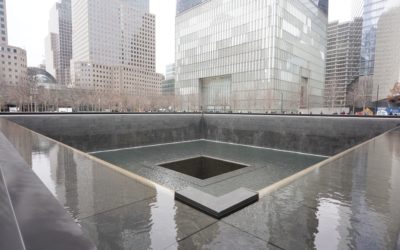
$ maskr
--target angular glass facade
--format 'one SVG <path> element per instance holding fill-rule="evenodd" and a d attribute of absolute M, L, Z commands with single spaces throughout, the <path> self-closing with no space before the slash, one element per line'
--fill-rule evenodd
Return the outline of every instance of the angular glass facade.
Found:
<path fill-rule="evenodd" d="M 373 90 L 372 99 L 374 101 L 385 100 L 391 93 L 391 89 L 393 89 L 396 82 L 400 82 L 400 45 L 399 41 L 400 33 L 400 29 L 399 25 L 400 21 L 400 2 L 395 5 L 387 6 L 381 16 L 377 24 L 376 37 L 375 63 L 373 81 L 374 86 Z M 378 91 L 378 85 L 379 87 L 379 94 Z"/>
<path fill-rule="evenodd" d="M 208 1 L 210 0 L 177 0 L 177 15 L 178 15 L 183 12 L 188 10 L 204 2 Z"/>
<path fill-rule="evenodd" d="M 360 75 L 363 76 L 373 75 L 374 73 L 375 54 L 376 42 L 376 33 L 378 22 L 387 4 L 388 0 L 364 0 L 363 19 L 363 29 L 361 51 L 361 56 Z"/>
<path fill-rule="evenodd" d="M 46 70 L 51 74 L 56 77 L 58 83 L 62 85 L 70 85 L 70 61 L 72 58 L 72 23 L 71 0 L 63 0 L 56 3 L 50 12 L 49 29 L 49 34 L 46 39 L 46 47 L 45 51 L 46 57 Z"/>
<path fill-rule="evenodd" d="M 328 15 L 329 9 L 329 0 L 313 0 L 316 5 L 327 15 Z"/>
<path fill-rule="evenodd" d="M 238 111 L 264 112 L 289 111 L 296 112 L 301 109 L 309 109 L 323 106 L 323 99 L 325 71 L 327 16 L 313 0 L 254 0 L 250 1 L 236 0 L 229 1 L 219 0 L 211 0 L 188 10 L 176 16 L 176 93 L 181 99 L 183 110 Z"/>

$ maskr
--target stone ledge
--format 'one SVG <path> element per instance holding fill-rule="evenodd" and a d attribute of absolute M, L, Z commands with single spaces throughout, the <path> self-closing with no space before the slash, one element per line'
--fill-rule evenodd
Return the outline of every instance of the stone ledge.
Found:
<path fill-rule="evenodd" d="M 13 209 L 6 185 L 3 175 L 1 165 L 0 163 L 0 202 L 1 206 L 0 211 L 0 219 L 1 223 L 0 232 L 0 249 L 24 250 L 25 248 L 23 241 Z"/>
<path fill-rule="evenodd" d="M 234 191 L 219 197 L 216 197 L 191 187 L 189 187 L 181 191 L 177 191 L 175 194 L 175 199 L 184 203 L 209 215 L 215 218 L 220 219 L 241 209 L 259 200 L 259 195 L 257 192 L 244 188 L 240 188 Z"/>

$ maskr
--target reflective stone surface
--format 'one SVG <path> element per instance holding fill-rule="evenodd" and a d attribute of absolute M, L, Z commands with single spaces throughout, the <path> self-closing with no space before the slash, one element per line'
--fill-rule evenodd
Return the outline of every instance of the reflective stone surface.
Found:
<path fill-rule="evenodd" d="M 41 138 L 37 136 L 33 136 L 33 140 L 36 141 L 38 146 L 32 156 L 32 169 L 38 175 L 53 194 L 71 214 L 75 218 L 83 218 L 118 207 L 156 196 L 154 189 L 132 180 L 132 179 L 117 172 L 98 162 L 93 161 L 89 158 L 82 154 L 52 142 L 48 142 L 45 138 Z"/>
<path fill-rule="evenodd" d="M 257 191 L 327 158 L 306 154 L 301 154 L 293 152 L 282 151 L 232 144 L 200 140 L 197 141 L 141 147 L 122 150 L 106 151 L 92 154 L 97 157 L 152 180 L 175 190 L 180 190 L 189 186 L 203 191 L 216 196 L 220 196 L 242 187 Z M 230 161 L 249 166 L 244 168 L 204 180 L 202 180 L 174 171 L 158 166 L 162 163 L 176 161 L 201 156 L 206 156 Z"/>
<path fill-rule="evenodd" d="M 5 181 L 0 167 L 0 217 L 1 226 L 0 231 L 0 249 L 10 249 L 21 250 L 25 249 L 24 245 L 13 210 L 12 204 L 9 196 Z"/>
<path fill-rule="evenodd" d="M 82 226 L 87 230 L 92 239 L 94 239 L 100 249 L 162 249 L 187 237 L 217 221 L 208 216 L 174 200 L 173 196 L 166 194 L 159 190 L 157 196 L 153 198 L 116 209 L 87 218 L 81 221 Z"/>
<path fill-rule="evenodd" d="M 86 152 L 136 146 L 200 139 L 202 134 L 202 116 L 198 114 L 170 115 L 166 114 L 117 114 L 66 114 L 36 115 L 32 116 L 26 115 L 7 116 L 8 119 L 37 132 L 73 147 Z"/>
<path fill-rule="evenodd" d="M 82 230 L 68 214 L 41 181 L 33 172 L 28 165 L 2 133 L 0 131 L 0 165 L 3 172 L 5 183 L 7 187 L 18 225 L 26 249 L 39 250 L 51 250 L 55 249 L 62 250 L 66 250 L 75 249 L 80 250 L 95 249 L 95 246 L 89 238 L 85 236 Z M 0 249 L 19 249 L 20 244 L 12 244 L 12 237 L 8 236 L 0 245 Z M 5 231 L 12 230 L 11 225 L 7 225 L 7 220 L 0 220 L 0 239 Z M 8 135 L 17 140 L 18 136 L 25 133 L 14 133 Z M 0 211 L 5 210 L 6 203 L 0 202 Z M 32 147 L 32 143 L 24 146 L 24 148 Z M 12 219 L 11 214 L 8 220 Z M 18 235 L 13 236 L 18 238 Z"/>
<path fill-rule="evenodd" d="M 394 118 L 343 117 L 293 116 L 233 114 L 134 114 L 117 114 L 70 114 L 10 115 L 4 117 L 19 124 L 49 137 L 86 152 L 115 149 L 127 147 L 151 145 L 162 143 L 185 141 L 202 139 L 281 149 L 314 154 L 333 155 L 344 150 L 376 136 L 393 128 L 400 123 L 398 119 Z"/>
<path fill-rule="evenodd" d="M 266 147 L 316 154 L 328 155 L 332 156 L 349 148 L 394 128 L 400 124 L 399 120 L 395 118 L 391 118 L 345 117 L 341 116 L 335 117 L 323 117 L 313 116 L 309 117 L 285 115 L 281 116 L 247 115 L 232 115 L 204 114 L 204 138 L 211 140 Z"/>
<path fill-rule="evenodd" d="M 258 249 L 263 250 L 268 249 L 274 250 L 278 248 L 264 241 L 249 234 L 243 232 L 233 227 L 222 222 L 218 222 L 210 226 L 196 234 L 173 245 L 167 248 L 168 250 L 183 249 L 224 249 L 229 250 Z"/>
<path fill-rule="evenodd" d="M 380 137 L 345 156 L 283 188 L 261 198 L 259 202 L 244 209 L 224 219 L 225 222 L 285 249 L 396 249 L 400 230 L 400 133 L 398 130 Z"/>

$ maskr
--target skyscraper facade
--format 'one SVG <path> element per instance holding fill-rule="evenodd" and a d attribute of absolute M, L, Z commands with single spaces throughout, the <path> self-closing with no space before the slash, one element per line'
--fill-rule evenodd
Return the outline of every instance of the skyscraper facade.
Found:
<path fill-rule="evenodd" d="M 323 106 L 325 68 L 327 16 L 326 1 L 302 0 L 258 0 L 250 1 L 234 0 L 186 1 L 182 0 L 177 2 L 176 33 L 176 93 L 182 101 L 182 109 L 187 110 L 230 111 L 274 112 L 279 111 L 291 111 L 296 112 L 300 109 L 309 109 Z"/>
<path fill-rule="evenodd" d="M 0 0 L 0 64 L 0 88 L 6 85 L 11 86 L 17 86 L 26 83 L 27 79 L 27 60 L 26 51 L 20 48 L 8 45 L 7 23 L 6 4 L 6 0 Z"/>
<path fill-rule="evenodd" d="M 200 4 L 211 0 L 177 0 L 177 7 L 176 12 L 178 15 L 185 11 L 190 9 Z"/>
<path fill-rule="evenodd" d="M 361 39 L 362 29 L 362 18 L 358 17 L 351 21 L 342 23 L 336 22 L 329 23 L 328 28 L 328 38 L 326 64 L 325 95 L 325 107 L 334 108 L 347 106 L 346 99 L 347 101 L 348 86 L 359 76 L 360 60 Z"/>
<path fill-rule="evenodd" d="M 155 16 L 149 13 L 149 0 L 72 0 L 73 55 L 71 69 L 71 80 L 73 86 L 85 88 L 103 92 L 110 91 L 134 95 L 149 95 L 160 94 L 162 75 L 155 73 Z"/>
<path fill-rule="evenodd" d="M 175 94 L 175 64 L 170 64 L 166 66 L 166 72 L 165 79 L 162 83 L 162 95 L 165 96 L 174 96 Z"/>
<path fill-rule="evenodd" d="M 0 45 L 4 45 L 8 44 L 7 24 L 6 7 L 6 0 L 0 0 Z"/>
<path fill-rule="evenodd" d="M 46 70 L 57 79 L 58 84 L 66 85 L 70 85 L 70 61 L 72 58 L 72 23 L 71 4 L 71 0 L 61 0 L 61 2 L 56 3 L 50 12 L 49 27 L 49 34 L 46 39 Z"/>
<path fill-rule="evenodd" d="M 380 18 L 389 0 L 364 0 L 363 5 L 363 23 L 362 38 L 361 53 L 360 76 L 366 76 L 373 75 L 374 73 L 375 54 L 376 44 L 376 36 L 377 26 Z"/>
<path fill-rule="evenodd" d="M 374 85 L 372 99 L 374 101 L 386 100 L 391 93 L 390 91 L 394 87 L 395 83 L 400 82 L 400 44 L 399 40 L 400 36 L 400 1 L 395 4 L 386 6 L 378 22 L 376 32 L 376 41 L 375 60 L 373 80 Z M 379 93 L 378 90 L 378 85 L 379 87 Z"/>

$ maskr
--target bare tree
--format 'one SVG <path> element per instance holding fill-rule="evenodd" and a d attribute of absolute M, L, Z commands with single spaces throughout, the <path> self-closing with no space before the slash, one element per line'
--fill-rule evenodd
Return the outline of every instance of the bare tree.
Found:
<path fill-rule="evenodd" d="M 400 82 L 396 82 L 393 87 L 390 91 L 390 95 L 388 97 L 388 101 L 393 104 L 398 105 L 400 104 Z"/>

